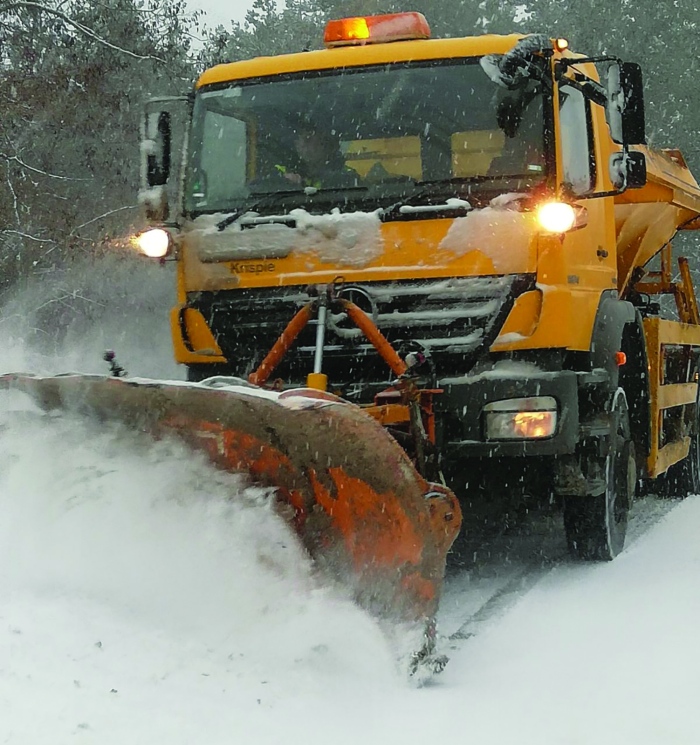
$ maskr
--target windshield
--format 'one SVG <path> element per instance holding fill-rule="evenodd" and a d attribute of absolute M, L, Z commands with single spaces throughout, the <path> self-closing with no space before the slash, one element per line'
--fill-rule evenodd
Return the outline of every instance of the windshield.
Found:
<path fill-rule="evenodd" d="M 277 78 L 204 90 L 196 97 L 185 185 L 185 209 L 187 213 L 234 212 L 251 207 L 269 212 L 332 202 L 334 206 L 358 208 L 385 206 L 398 198 L 459 195 L 487 185 L 506 191 L 528 188 L 546 177 L 542 96 L 535 81 L 516 91 L 504 90 L 491 81 L 474 58 L 457 64 L 398 64 Z"/>

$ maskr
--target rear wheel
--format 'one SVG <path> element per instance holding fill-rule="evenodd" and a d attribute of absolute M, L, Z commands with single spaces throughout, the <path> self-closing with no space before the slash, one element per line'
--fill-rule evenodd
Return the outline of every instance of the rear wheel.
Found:
<path fill-rule="evenodd" d="M 564 502 L 564 523 L 569 549 L 572 555 L 582 560 L 611 560 L 623 550 L 626 533 L 629 510 L 636 490 L 637 470 L 634 444 L 631 440 L 629 413 L 623 389 L 618 389 L 614 395 L 609 410 L 610 428 L 606 455 L 586 454 L 582 456 L 584 474 L 589 484 L 602 483 L 603 489 L 595 489 L 595 493 L 584 496 L 567 497 Z"/>

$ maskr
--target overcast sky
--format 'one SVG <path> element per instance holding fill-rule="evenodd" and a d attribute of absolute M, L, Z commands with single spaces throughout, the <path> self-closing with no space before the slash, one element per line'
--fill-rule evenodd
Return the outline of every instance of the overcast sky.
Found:
<path fill-rule="evenodd" d="M 254 0 L 188 0 L 188 6 L 192 9 L 200 9 L 206 12 L 206 22 L 208 26 L 216 26 L 220 24 L 228 28 L 231 20 L 238 21 L 243 21 L 247 10 L 252 6 Z"/>

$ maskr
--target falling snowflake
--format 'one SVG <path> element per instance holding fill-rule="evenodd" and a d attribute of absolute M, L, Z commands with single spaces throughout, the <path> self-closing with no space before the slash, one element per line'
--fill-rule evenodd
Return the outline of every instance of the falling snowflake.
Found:
<path fill-rule="evenodd" d="M 527 5 L 516 5 L 514 11 L 513 22 L 519 24 L 530 20 L 534 15 L 534 11 L 529 11 Z"/>

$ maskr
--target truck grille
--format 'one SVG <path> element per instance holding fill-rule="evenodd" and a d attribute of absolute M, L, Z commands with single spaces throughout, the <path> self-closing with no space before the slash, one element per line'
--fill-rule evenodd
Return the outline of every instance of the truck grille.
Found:
<path fill-rule="evenodd" d="M 534 278 L 529 275 L 511 275 L 502 277 L 476 277 L 418 281 L 377 282 L 343 286 L 338 294 L 356 304 L 369 315 L 388 340 L 399 350 L 415 342 L 427 349 L 440 376 L 468 372 L 480 352 L 491 345 L 518 295 L 534 287 Z M 195 293 L 189 299 L 191 305 L 202 312 L 235 374 L 244 376 L 257 367 L 294 315 L 310 299 L 305 286 L 280 288 L 247 289 L 213 293 Z M 368 388 L 375 384 L 383 386 L 391 379 L 391 372 L 355 326 L 342 314 L 329 314 L 323 368 L 335 386 Z M 311 321 L 274 375 L 290 383 L 302 383 L 312 368 L 317 322 Z"/>

